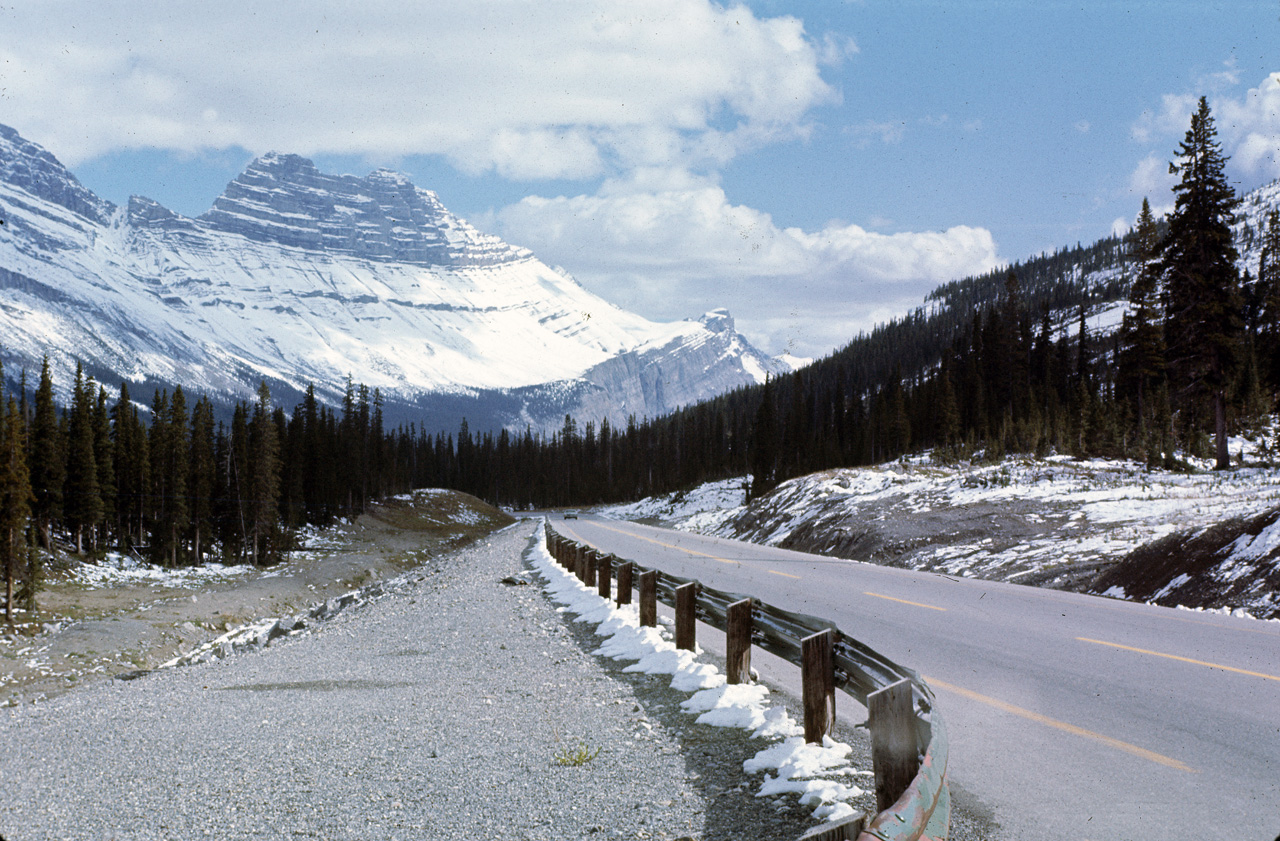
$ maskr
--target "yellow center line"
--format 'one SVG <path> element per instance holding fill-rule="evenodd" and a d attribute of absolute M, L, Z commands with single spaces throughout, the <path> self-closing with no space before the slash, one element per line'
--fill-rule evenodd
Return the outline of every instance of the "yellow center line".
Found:
<path fill-rule="evenodd" d="M 941 607 L 907 600 L 884 595 L 868 591 L 864 591 L 864 595 L 866 595 L 909 605 L 935 610 L 936 611 L 945 612 L 949 609 Z"/>
<path fill-rule="evenodd" d="M 1081 637 L 1076 637 L 1077 640 L 1124 650 L 1188 663 L 1240 674 L 1258 677 L 1275 681 L 1280 681 L 1280 676 L 1257 672 L 1176 655 L 1143 649 L 1110 642 Z"/>
<path fill-rule="evenodd" d="M 670 549 L 688 554 L 707 558 L 728 564 L 739 564 L 739 562 L 722 558 L 717 556 L 668 543 L 609 526 L 595 521 L 594 525 L 623 535 L 655 544 Z"/>
<path fill-rule="evenodd" d="M 1090 739 L 1161 765 L 1191 773 L 1199 772 L 1177 760 L 1123 741 L 1033 712 L 982 694 L 947 683 L 932 677 L 925 677 L 926 683 L 931 686 L 954 692 L 962 696 L 988 705 L 1000 710 L 1070 734 Z"/>
<path fill-rule="evenodd" d="M 604 524 L 598 521 L 593 521 L 594 525 L 635 539 L 639 539 L 666 548 L 692 555 L 706 558 L 727 564 L 740 566 L 743 562 L 723 558 L 707 553 L 668 543 Z M 800 580 L 800 576 L 773 570 L 765 570 L 771 574 Z"/>

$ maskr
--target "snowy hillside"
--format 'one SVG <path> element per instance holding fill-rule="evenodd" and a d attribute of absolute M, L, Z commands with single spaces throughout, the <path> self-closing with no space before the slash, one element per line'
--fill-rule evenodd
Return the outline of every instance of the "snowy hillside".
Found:
<path fill-rule="evenodd" d="M 1090 590 L 1171 605 L 1242 609 L 1260 618 L 1280 616 L 1280 528 L 1275 521 L 1280 499 L 1280 470 L 1257 463 L 1258 449 L 1251 441 L 1232 441 L 1232 454 L 1243 454 L 1249 465 L 1229 472 L 1204 471 L 1189 474 L 1149 471 L 1132 462 L 1051 457 L 1043 460 L 1009 459 L 994 465 L 938 465 L 923 457 L 869 468 L 825 471 L 789 481 L 750 505 L 743 505 L 746 478 L 706 485 L 694 491 L 603 510 L 610 516 L 661 522 L 676 528 L 855 560 L 955 575 L 1077 590 Z M 1158 577 L 1139 580 L 1123 562 L 1163 546 L 1165 563 Z M 1172 551 L 1199 537 L 1191 555 Z"/>
<path fill-rule="evenodd" d="M 33 377 L 46 353 L 64 387 L 79 360 L 102 382 L 185 386 L 223 397 L 248 396 L 263 378 L 280 394 L 298 393 L 313 381 L 322 396 L 336 400 L 349 376 L 381 392 L 390 405 L 422 406 L 434 395 L 466 396 L 475 414 L 500 404 L 501 423 L 558 423 L 566 411 L 623 422 L 628 414 L 651 416 L 791 368 L 747 345 L 725 314 L 660 325 L 602 301 L 528 252 L 478 231 L 398 173 L 380 170 L 363 177 L 326 175 L 299 156 L 270 154 L 255 160 L 199 219 L 185 218 L 139 196 L 120 209 L 94 196 L 45 150 L 0 126 L 0 358 L 11 381 L 23 367 Z M 471 415 L 474 427 L 493 419 Z"/>

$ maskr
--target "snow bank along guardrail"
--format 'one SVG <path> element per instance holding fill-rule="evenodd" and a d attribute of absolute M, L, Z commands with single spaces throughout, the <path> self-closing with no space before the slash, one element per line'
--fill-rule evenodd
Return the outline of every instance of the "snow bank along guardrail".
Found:
<path fill-rule="evenodd" d="M 840 687 L 868 709 L 878 814 L 857 817 L 807 833 L 805 839 L 828 841 L 910 841 L 947 838 L 951 806 L 946 776 L 948 746 L 945 728 L 932 692 L 919 675 L 840 632 L 831 621 L 781 610 L 751 597 L 723 592 L 627 561 L 563 537 L 546 524 L 547 549 L 556 560 L 607 600 L 616 594 L 617 605 L 630 604 L 636 590 L 641 625 L 657 625 L 656 603 L 660 600 L 674 609 L 676 647 L 692 651 L 696 644 L 696 622 L 700 620 L 726 633 L 726 677 L 730 685 L 751 681 L 750 653 L 752 644 L 802 668 L 805 740 L 819 743 L 831 732 L 835 718 L 835 689 Z"/>

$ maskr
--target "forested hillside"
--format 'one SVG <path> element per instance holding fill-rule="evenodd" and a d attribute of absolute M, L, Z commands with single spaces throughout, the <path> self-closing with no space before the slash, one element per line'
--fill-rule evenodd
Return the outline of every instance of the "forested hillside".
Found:
<path fill-rule="evenodd" d="M 0 544 L 10 604 L 31 603 L 40 584 L 43 553 L 56 548 L 87 556 L 113 547 L 171 565 L 218 560 L 269 563 L 288 547 L 295 527 L 358 514 L 371 499 L 417 487 L 452 487 L 515 508 L 620 502 L 747 474 L 755 496 L 789 478 L 827 468 L 872 464 L 930 448 L 941 458 L 1059 453 L 1133 458 L 1155 467 L 1178 469 L 1182 453 L 1215 457 L 1219 468 L 1230 467 L 1224 440 L 1229 432 L 1260 425 L 1275 407 L 1280 381 L 1280 182 L 1253 192 L 1243 206 L 1226 181 L 1211 117 L 1203 100 L 1178 157 L 1177 204 L 1168 219 L 1156 219 L 1145 202 L 1133 232 L 1085 247 L 1079 245 L 940 287 L 912 314 L 884 325 L 807 368 L 655 419 L 631 418 L 625 426 L 569 416 L 554 433 L 470 430 L 465 420 L 455 435 L 406 424 L 384 430 L 381 393 L 348 381 L 341 409 L 323 406 L 312 389 L 290 413 L 275 405 L 264 383 L 255 402 L 237 404 L 229 422 L 217 422 L 208 396 L 190 400 L 181 388 L 158 392 L 148 414 L 131 401 L 126 384 L 114 396 L 78 372 L 72 395 L 55 395 L 47 362 L 33 393 L 22 371 L 18 394 L 0 395 Z"/>

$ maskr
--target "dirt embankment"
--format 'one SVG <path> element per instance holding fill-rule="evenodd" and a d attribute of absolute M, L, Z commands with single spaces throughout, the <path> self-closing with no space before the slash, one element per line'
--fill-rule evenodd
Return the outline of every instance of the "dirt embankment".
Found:
<path fill-rule="evenodd" d="M 61 573 L 38 595 L 39 611 L 18 631 L 0 632 L 0 705 L 39 700 L 92 681 L 157 666 L 240 625 L 257 620 L 300 613 L 311 606 L 375 580 L 395 576 L 513 522 L 511 517 L 473 497 L 448 491 L 420 491 L 376 505 L 353 523 L 325 530 L 316 548 L 293 553 L 289 560 L 272 567 L 220 576 L 168 575 L 145 580 L 86 583 L 85 576 Z"/>

